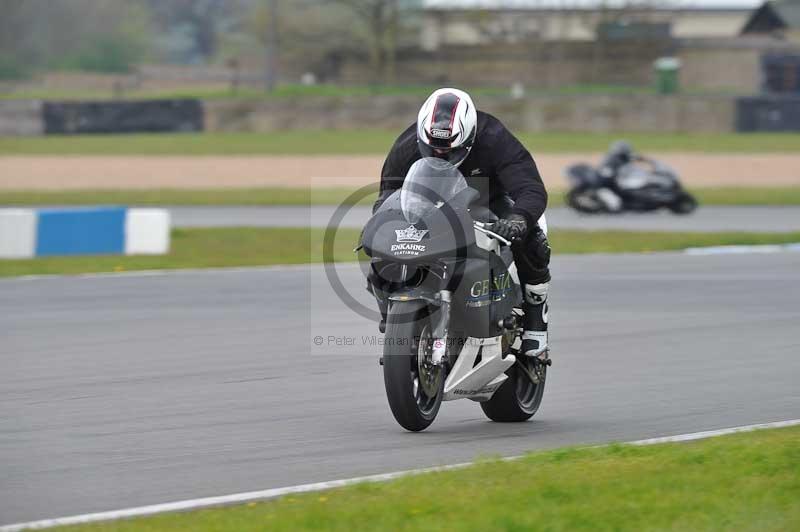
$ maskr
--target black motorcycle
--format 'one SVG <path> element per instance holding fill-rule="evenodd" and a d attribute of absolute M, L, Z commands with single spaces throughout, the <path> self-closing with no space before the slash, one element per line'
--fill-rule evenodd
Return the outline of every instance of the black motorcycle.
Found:
<path fill-rule="evenodd" d="M 440 159 L 428 158 L 414 163 L 400 189 L 388 198 L 364 227 L 361 243 L 382 283 L 379 305 L 385 318 L 385 333 L 382 363 L 386 393 L 391 410 L 399 424 L 410 431 L 421 431 L 433 422 L 443 401 L 467 398 L 479 402 L 485 414 L 496 422 L 515 422 L 527 420 L 538 410 L 543 394 L 549 357 L 527 357 L 518 351 L 521 340 L 522 296 L 509 242 L 491 230 L 498 218 L 486 208 L 474 205 L 479 193 L 470 187 L 457 168 Z"/>
<path fill-rule="evenodd" d="M 603 213 L 618 213 L 626 211 L 645 212 L 666 208 L 676 214 L 688 214 L 694 211 L 698 205 L 697 200 L 683 188 L 676 173 L 663 163 L 645 158 L 640 158 L 619 168 L 615 176 L 604 176 L 602 171 L 583 163 L 569 166 L 565 173 L 571 187 L 566 196 L 566 204 L 579 212 L 590 214 Z"/>

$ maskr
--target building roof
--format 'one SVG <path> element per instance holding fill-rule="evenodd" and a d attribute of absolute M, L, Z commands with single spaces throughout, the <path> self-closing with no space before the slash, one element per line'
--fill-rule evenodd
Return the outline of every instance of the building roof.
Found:
<path fill-rule="evenodd" d="M 723 10 L 748 11 L 758 8 L 764 0 L 662 0 L 652 3 L 643 2 L 639 3 L 628 0 L 421 0 L 423 9 L 432 10 L 481 10 L 589 10 L 627 8 L 646 8 L 658 10 Z"/>
<path fill-rule="evenodd" d="M 780 2 L 768 2 L 786 24 L 791 28 L 800 28 L 800 1 L 797 0 L 793 1 L 784 0 Z"/>
<path fill-rule="evenodd" d="M 754 11 L 742 30 L 742 34 L 755 33 L 767 33 L 788 28 L 796 29 L 800 29 L 800 0 L 765 1 L 758 9 Z"/>

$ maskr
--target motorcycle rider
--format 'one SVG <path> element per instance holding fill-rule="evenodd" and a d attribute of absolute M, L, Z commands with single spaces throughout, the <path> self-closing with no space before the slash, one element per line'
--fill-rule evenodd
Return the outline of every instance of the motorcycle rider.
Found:
<path fill-rule="evenodd" d="M 632 147 L 627 141 L 620 140 L 615 142 L 611 145 L 600 166 L 600 175 L 612 183 L 617 176 L 620 169 L 631 162 L 647 160 L 635 152 Z"/>
<path fill-rule="evenodd" d="M 416 161 L 424 157 L 443 158 L 458 167 L 469 185 L 481 193 L 477 204 L 490 208 L 500 219 L 490 229 L 513 243 L 511 247 L 523 290 L 524 319 L 521 352 L 529 356 L 548 356 L 548 304 L 550 248 L 547 239 L 544 213 L 547 202 L 547 192 L 531 154 L 496 117 L 476 109 L 471 97 L 465 92 L 451 87 L 435 90 L 420 108 L 417 121 L 400 134 L 387 156 L 382 169 L 379 197 L 373 208 L 373 214 L 391 194 L 402 186 L 402 180 Z M 388 283 L 372 268 L 369 277 L 369 284 L 383 312 L 386 306 L 383 288 Z"/>

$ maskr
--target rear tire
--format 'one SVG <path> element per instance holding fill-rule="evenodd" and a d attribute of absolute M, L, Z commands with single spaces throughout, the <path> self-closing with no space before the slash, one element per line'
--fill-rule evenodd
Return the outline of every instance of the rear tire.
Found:
<path fill-rule="evenodd" d="M 440 407 L 443 395 L 444 379 L 443 369 L 439 368 L 439 379 L 427 387 L 437 390 L 433 397 L 426 394 L 420 381 L 419 359 L 420 347 L 430 335 L 431 328 L 429 323 L 427 307 L 425 301 L 409 301 L 405 302 L 392 302 L 388 312 L 384 347 L 383 370 L 386 393 L 390 408 L 396 420 L 403 428 L 414 432 L 424 430 L 434 421 Z"/>
<path fill-rule="evenodd" d="M 541 376 L 539 384 L 533 384 L 530 380 L 516 364 L 526 363 L 533 372 L 533 361 L 524 355 L 518 355 L 518 361 L 505 373 L 509 376 L 495 393 L 490 400 L 480 403 L 483 411 L 488 418 L 496 422 L 523 422 L 531 418 L 539 409 L 543 395 L 546 379 L 546 366 L 541 366 Z"/>

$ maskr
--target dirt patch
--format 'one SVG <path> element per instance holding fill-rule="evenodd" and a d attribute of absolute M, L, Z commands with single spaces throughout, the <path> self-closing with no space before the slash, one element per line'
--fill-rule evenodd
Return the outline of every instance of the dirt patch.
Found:
<path fill-rule="evenodd" d="M 358 186 L 370 183 L 379 176 L 383 158 L 379 156 L 200 156 L 194 157 L 172 156 L 0 156 L 0 189 L 58 190 L 79 189 L 224 188 L 245 188 L 269 186 L 304 187 Z M 785 186 L 800 185 L 800 154 L 712 154 L 669 153 L 652 155 L 675 167 L 688 187 L 735 186 Z M 548 188 L 565 188 L 563 169 L 568 165 L 579 161 L 597 162 L 601 154 L 546 154 L 535 157 Z"/>

